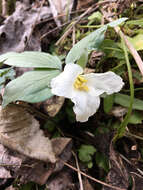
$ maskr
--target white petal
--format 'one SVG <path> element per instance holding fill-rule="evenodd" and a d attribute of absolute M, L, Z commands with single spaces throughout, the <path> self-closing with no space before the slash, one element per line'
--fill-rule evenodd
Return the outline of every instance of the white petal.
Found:
<path fill-rule="evenodd" d="M 88 92 L 80 91 L 74 91 L 74 95 L 71 100 L 73 101 L 75 105 L 74 105 L 73 109 L 76 115 L 76 120 L 82 122 L 83 122 L 87 121 L 89 117 L 93 115 L 97 110 L 100 104 L 100 100 L 99 96 L 95 96 L 89 92 L 88 94 Z"/>
<path fill-rule="evenodd" d="M 120 91 L 124 84 L 124 82 L 123 82 L 121 77 L 110 71 L 109 72 L 103 73 L 92 73 L 84 75 L 84 76 L 88 81 L 87 85 L 90 86 L 94 87 L 96 91 L 96 95 L 100 95 L 105 92 L 108 94 L 110 94 Z"/>
<path fill-rule="evenodd" d="M 83 72 L 83 69 L 78 65 L 71 63 L 66 65 L 63 72 L 56 77 L 51 80 L 51 83 L 52 93 L 58 96 L 63 96 L 67 98 L 71 98 L 72 97 L 73 85 L 74 82 L 77 76 Z"/>

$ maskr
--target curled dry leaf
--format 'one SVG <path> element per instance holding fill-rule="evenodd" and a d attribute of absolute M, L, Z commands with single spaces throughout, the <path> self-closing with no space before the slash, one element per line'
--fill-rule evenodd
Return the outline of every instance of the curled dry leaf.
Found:
<path fill-rule="evenodd" d="M 19 152 L 27 156 L 47 162 L 55 163 L 56 162 L 56 158 L 54 153 L 52 147 L 50 140 L 44 136 L 43 132 L 39 129 L 39 125 L 38 121 L 23 108 L 17 105 L 10 105 L 3 109 L 0 106 L 0 143 L 9 148 Z"/>

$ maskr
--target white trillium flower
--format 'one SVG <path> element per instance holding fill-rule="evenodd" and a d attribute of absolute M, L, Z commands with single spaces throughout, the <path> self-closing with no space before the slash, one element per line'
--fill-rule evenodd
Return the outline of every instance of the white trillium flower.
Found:
<path fill-rule="evenodd" d="M 99 108 L 100 102 L 100 95 L 104 93 L 108 94 L 109 95 L 116 92 L 120 91 L 124 84 L 121 77 L 110 71 L 105 73 L 97 73 L 83 74 L 83 68 L 76 64 L 71 63 L 66 65 L 63 72 L 56 77 L 52 79 L 51 84 L 52 92 L 54 95 L 61 96 L 71 99 L 71 100 L 74 104 L 74 105 L 73 109 L 76 115 L 76 120 L 82 122 L 83 122 L 87 121 L 89 117 L 93 115 L 97 110 Z"/>

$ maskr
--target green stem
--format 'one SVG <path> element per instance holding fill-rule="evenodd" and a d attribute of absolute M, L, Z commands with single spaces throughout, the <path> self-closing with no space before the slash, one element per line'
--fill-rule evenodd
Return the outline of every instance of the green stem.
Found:
<path fill-rule="evenodd" d="M 127 48 L 125 44 L 124 40 L 122 36 L 122 34 L 120 31 L 120 35 L 123 48 L 124 53 L 127 66 L 128 74 L 129 78 L 130 90 L 130 105 L 127 113 L 117 132 L 117 133 L 114 138 L 114 142 L 118 139 L 122 137 L 125 133 L 126 127 L 129 121 L 130 116 L 132 112 L 132 108 L 134 99 L 134 87 L 132 75 L 131 65 L 130 64 L 128 55 Z"/>

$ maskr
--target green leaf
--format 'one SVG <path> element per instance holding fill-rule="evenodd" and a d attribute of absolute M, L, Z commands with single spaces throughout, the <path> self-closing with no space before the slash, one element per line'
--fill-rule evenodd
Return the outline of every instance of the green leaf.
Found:
<path fill-rule="evenodd" d="M 87 166 L 89 169 L 93 167 L 93 162 L 91 161 L 87 163 Z"/>
<path fill-rule="evenodd" d="M 48 68 L 61 69 L 62 64 L 61 63 L 60 59 L 58 57 L 51 55 L 47 53 L 35 51 L 26 51 L 22 53 L 19 53 L 11 52 L 1 55 L 0 56 L 0 62 L 3 62 L 8 65 L 19 67 L 24 67 L 41 68 Z"/>
<path fill-rule="evenodd" d="M 128 19 L 126 18 L 122 18 L 107 24 L 98 29 L 91 33 L 87 36 L 74 45 L 70 51 L 69 52 L 66 58 L 66 64 L 70 63 L 74 63 L 75 61 L 79 60 L 82 55 L 84 50 L 87 49 L 89 51 L 94 50 L 92 49 L 97 50 L 98 50 L 99 46 L 104 39 L 104 34 L 106 31 L 108 26 L 113 27 L 114 27 L 120 24 L 126 20 Z"/>
<path fill-rule="evenodd" d="M 114 27 L 115 27 L 126 21 L 128 18 L 124 17 L 119 19 L 118 19 L 107 24 L 107 26 Z"/>
<path fill-rule="evenodd" d="M 98 11 L 95 12 L 91 15 L 88 17 L 88 21 L 89 19 L 88 25 L 90 25 L 96 21 L 101 21 L 102 18 L 102 14 Z"/>
<path fill-rule="evenodd" d="M 131 115 L 129 119 L 129 123 L 134 124 L 141 124 L 143 119 L 143 115 L 140 113 L 136 111 L 134 111 Z"/>
<path fill-rule="evenodd" d="M 116 93 L 114 98 L 114 102 L 125 107 L 129 107 L 130 105 L 130 96 L 123 94 L 119 93 Z M 141 99 L 134 98 L 133 107 L 134 110 L 143 110 L 143 100 L 139 100 Z"/>
<path fill-rule="evenodd" d="M 13 80 L 15 76 L 15 70 L 14 72 L 13 68 L 6 68 L 4 69 L 0 69 L 0 89 L 3 88 L 4 84 L 6 81 L 6 80 L 10 79 L 8 80 Z"/>
<path fill-rule="evenodd" d="M 119 47 L 118 43 L 114 42 L 114 41 L 109 39 L 105 39 L 102 43 L 100 47 L 100 50 L 104 52 L 106 56 L 107 57 L 112 58 L 114 57 L 118 59 L 124 59 L 124 54 L 123 50 Z"/>
<path fill-rule="evenodd" d="M 140 19 L 136 20 L 130 20 L 126 22 L 126 24 L 133 25 L 138 25 L 143 26 L 143 19 Z"/>
<path fill-rule="evenodd" d="M 114 101 L 114 94 L 110 95 L 109 95 L 104 98 L 104 111 L 105 113 L 109 113 L 111 111 Z"/>
<path fill-rule="evenodd" d="M 101 153 L 97 152 L 96 155 L 96 162 L 98 166 L 102 168 L 107 172 L 108 172 L 109 168 L 108 164 L 108 160 L 107 157 L 106 157 Z"/>
<path fill-rule="evenodd" d="M 104 38 L 104 34 L 107 28 L 107 27 L 105 24 L 104 26 L 98 29 L 91 33 L 87 36 L 74 45 L 70 51 L 69 52 L 66 58 L 66 64 L 70 63 L 74 63 L 75 61 L 79 60 L 83 53 L 86 48 L 87 50 L 88 51 L 93 49 L 97 50 L 98 48 L 98 47 L 103 40 Z"/>
<path fill-rule="evenodd" d="M 102 14 L 98 11 L 95 12 L 88 17 L 88 20 L 92 20 L 95 21 L 96 19 L 100 21 L 102 18 Z"/>
<path fill-rule="evenodd" d="M 29 102 L 33 103 L 43 101 L 51 97 L 52 95 L 50 88 L 50 83 L 51 79 L 57 76 L 60 72 L 59 70 L 52 70 L 48 71 L 32 71 L 24 73 L 23 75 L 8 83 L 8 85 L 6 86 L 4 95 L 3 100 L 3 106 L 5 106 L 11 102 L 18 100 Z"/>
<path fill-rule="evenodd" d="M 84 49 L 82 55 L 81 56 L 77 62 L 77 64 L 81 66 L 83 68 L 85 68 L 88 60 L 88 50 L 86 49 Z"/>
<path fill-rule="evenodd" d="M 137 51 L 142 50 L 143 50 L 143 34 L 140 34 L 136 35 L 136 36 L 132 38 L 128 37 L 128 39 L 132 44 Z"/>
<path fill-rule="evenodd" d="M 82 145 L 78 151 L 80 153 L 78 155 L 80 160 L 83 162 L 90 162 L 92 159 L 92 157 L 90 156 L 94 155 L 95 151 L 96 153 L 96 148 L 95 150 L 94 146 L 90 145 Z"/>
<path fill-rule="evenodd" d="M 20 187 L 19 190 L 32 190 L 32 188 L 34 185 L 35 184 L 31 182 L 26 184 L 25 184 Z"/>

